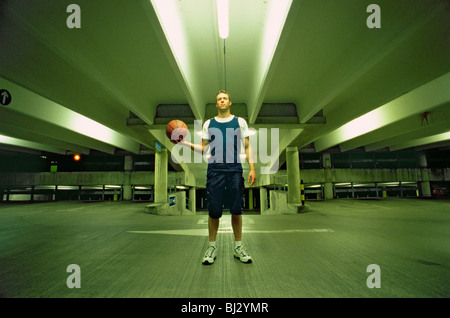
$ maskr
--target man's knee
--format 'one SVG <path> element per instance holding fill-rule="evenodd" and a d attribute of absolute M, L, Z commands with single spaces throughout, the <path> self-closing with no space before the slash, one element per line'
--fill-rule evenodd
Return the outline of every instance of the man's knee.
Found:
<path fill-rule="evenodd" d="M 220 210 L 209 210 L 209 217 L 213 219 L 218 219 L 222 217 L 222 211 Z"/>

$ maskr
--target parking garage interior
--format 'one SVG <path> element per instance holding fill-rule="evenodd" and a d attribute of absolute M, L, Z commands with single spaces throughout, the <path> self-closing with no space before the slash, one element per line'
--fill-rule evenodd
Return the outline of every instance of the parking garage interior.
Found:
<path fill-rule="evenodd" d="M 450 44 L 448 36 L 450 13 L 449 2 L 437 0 L 366 1 L 306 0 L 228 0 L 229 35 L 222 39 L 217 24 L 220 1 L 135 0 L 125 4 L 118 0 L 37 1 L 3 1 L 0 5 L 0 163 L 0 298 L 120 298 L 181 299 L 173 309 L 179 313 L 187 298 L 206 302 L 246 299 L 254 303 L 273 299 L 352 298 L 449 298 L 450 237 L 450 207 Z M 195 153 L 181 151 L 166 135 L 166 124 L 174 118 L 186 122 L 191 140 L 198 141 L 200 125 L 217 114 L 214 96 L 221 89 L 227 89 L 232 99 L 231 113 L 246 120 L 255 152 L 256 182 L 252 187 L 247 180 L 249 165 L 243 162 L 245 188 L 242 200 L 244 244 L 255 261 L 245 265 L 232 257 L 233 232 L 228 212 L 222 217 L 218 237 L 219 256 L 213 266 L 202 266 L 201 259 L 208 242 L 208 198 L 206 190 L 207 160 L 195 161 Z"/>

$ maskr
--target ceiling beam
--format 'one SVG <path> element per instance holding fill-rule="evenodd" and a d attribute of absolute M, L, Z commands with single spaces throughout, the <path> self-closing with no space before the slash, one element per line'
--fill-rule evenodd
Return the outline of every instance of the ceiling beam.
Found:
<path fill-rule="evenodd" d="M 436 6 L 430 6 L 429 10 L 425 12 L 416 19 L 411 24 L 406 27 L 398 34 L 385 46 L 380 50 L 380 46 L 375 46 L 372 50 L 365 54 L 366 58 L 358 60 L 358 63 L 354 63 L 354 61 L 349 59 L 343 60 L 342 63 L 334 63 L 336 69 L 329 69 L 328 74 L 342 74 L 342 69 L 346 70 L 344 76 L 328 76 L 324 78 L 323 90 L 319 91 L 315 102 L 308 105 L 300 105 L 299 119 L 302 124 L 307 121 L 346 90 L 368 73 L 374 67 L 388 56 L 404 43 L 407 39 L 411 38 L 414 34 L 436 16 L 443 9 L 438 5 Z M 345 63 L 349 64 L 344 67 Z"/>
<path fill-rule="evenodd" d="M 33 139 L 24 138 L 21 133 L 28 131 L 35 133 L 35 138 L 34 140 L 39 143 L 46 143 L 47 138 L 55 138 L 58 142 L 55 146 L 61 147 L 61 142 L 68 143 L 66 150 L 76 152 L 76 148 L 70 148 L 71 144 L 81 147 L 90 149 L 94 149 L 104 153 L 113 154 L 115 153 L 115 147 L 112 146 L 86 136 L 75 133 L 65 128 L 56 126 L 51 123 L 17 112 L 12 112 L 8 109 L 0 108 L 0 124 L 7 126 L 16 125 L 14 130 L 7 134 L 8 136 L 33 141 Z M 37 127 L 39 131 L 36 134 L 35 132 Z M 20 126 L 16 124 L 20 122 Z"/>
<path fill-rule="evenodd" d="M 389 147 L 390 150 L 393 151 L 420 146 L 437 143 L 450 141 L 450 130 L 447 132 L 435 135 L 408 141 L 406 142 L 401 143 L 397 145 Z"/>
<path fill-rule="evenodd" d="M 28 115 L 35 118 L 54 125 L 91 138 L 112 146 L 134 153 L 139 153 L 140 144 L 121 134 L 93 120 L 66 108 L 54 102 L 36 94 L 22 87 L 0 77 L 0 87 L 9 91 L 12 97 L 12 102 L 7 107 L 7 111 Z"/>
<path fill-rule="evenodd" d="M 86 155 L 90 153 L 90 149 L 70 142 L 66 139 L 60 139 L 56 138 L 53 134 L 46 135 L 42 134 L 44 128 L 41 125 L 41 130 L 37 133 L 34 128 L 31 128 L 25 125 L 23 116 L 20 117 L 21 123 L 20 125 L 9 123 L 7 119 L 12 119 L 11 116 L 5 116 L 6 114 L 0 111 L 0 134 L 7 136 L 13 136 L 16 138 L 40 144 L 51 145 L 57 148 L 64 149 L 68 151 L 80 154 L 86 154 Z"/>
<path fill-rule="evenodd" d="M 38 20 L 39 25 L 35 24 L 36 19 L 30 19 L 29 16 L 36 15 L 31 5 L 23 6 L 16 6 L 10 5 L 5 7 L 5 12 L 12 22 L 21 27 L 34 38 L 71 65 L 77 70 L 85 74 L 98 85 L 116 99 L 121 104 L 132 111 L 145 121 L 149 123 L 154 122 L 152 118 L 122 92 L 121 87 L 117 87 L 112 80 L 113 76 L 108 76 L 103 69 L 98 68 L 99 62 L 92 59 L 92 55 L 80 54 L 72 54 L 80 48 L 88 47 L 92 47 L 91 38 L 86 34 L 82 37 L 65 37 L 60 34 L 56 36 L 53 30 L 57 28 L 52 24 L 55 20 L 45 19 L 46 23 L 42 23 L 42 20 Z M 108 58 L 108 51 L 101 55 L 103 59 Z M 99 46 L 94 49 L 99 52 Z M 49 7 L 48 10 L 54 10 L 54 8 Z M 65 30 L 64 25 L 60 29 Z M 45 8 L 42 5 L 40 9 Z"/>
<path fill-rule="evenodd" d="M 42 151 L 55 153 L 62 154 L 66 154 L 66 150 L 52 146 L 29 141 L 7 136 L 1 135 L 0 136 L 0 144 L 6 145 L 10 145 L 18 147 L 20 147 L 28 149 L 33 149 Z"/>
<path fill-rule="evenodd" d="M 450 72 L 400 97 L 343 125 L 339 128 L 323 136 L 315 141 L 315 149 L 319 152 L 337 145 L 375 130 L 397 122 L 409 116 L 417 115 L 428 110 L 446 103 L 450 102 L 450 91 L 448 88 L 450 85 Z"/>
<path fill-rule="evenodd" d="M 446 105 L 433 109 L 421 114 L 411 116 L 389 125 L 352 139 L 339 145 L 341 151 L 346 151 L 364 146 L 366 150 L 371 149 L 371 151 L 377 149 L 384 148 L 402 141 L 402 142 L 422 136 L 423 137 L 440 133 L 445 131 L 449 128 L 450 112 L 450 105 Z"/>

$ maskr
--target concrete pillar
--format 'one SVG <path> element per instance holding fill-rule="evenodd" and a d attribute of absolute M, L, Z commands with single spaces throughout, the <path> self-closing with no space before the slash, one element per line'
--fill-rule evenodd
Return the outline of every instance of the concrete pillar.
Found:
<path fill-rule="evenodd" d="M 133 160 L 132 156 L 125 156 L 124 161 L 124 175 L 123 196 L 123 200 L 128 201 L 132 200 L 132 193 L 131 176 L 131 172 L 133 169 Z"/>
<path fill-rule="evenodd" d="M 287 180 L 288 178 L 288 203 L 295 204 L 301 204 L 300 178 L 299 152 L 297 147 L 287 147 L 286 150 Z"/>
<path fill-rule="evenodd" d="M 132 171 L 133 169 L 133 157 L 131 156 L 125 156 L 124 159 L 124 171 Z"/>
<path fill-rule="evenodd" d="M 326 182 L 324 186 L 324 199 L 333 199 L 333 184 L 330 182 Z"/>
<path fill-rule="evenodd" d="M 429 174 L 427 166 L 427 162 L 426 155 L 424 154 L 420 154 L 419 157 L 419 163 L 421 170 L 422 178 L 422 182 L 420 182 L 421 191 L 422 193 L 422 197 L 431 197 L 431 189 L 429 179 Z"/>
<path fill-rule="evenodd" d="M 266 205 L 267 197 L 267 189 L 263 187 L 260 187 L 260 209 L 261 213 L 265 211 L 267 207 Z"/>
<path fill-rule="evenodd" d="M 326 153 L 322 156 L 324 171 L 325 182 L 324 187 L 324 198 L 327 199 L 333 199 L 333 185 L 332 180 L 331 157 L 330 153 Z"/>
<path fill-rule="evenodd" d="M 195 213 L 196 213 L 196 187 L 192 187 L 189 189 L 189 193 L 190 207 L 192 212 Z"/>
<path fill-rule="evenodd" d="M 155 153 L 155 171 L 154 194 L 154 203 L 167 203 L 168 201 L 167 195 L 168 177 L 168 154 L 167 149 L 161 149 L 161 151 Z"/>
<path fill-rule="evenodd" d="M 132 200 L 132 186 L 130 185 L 124 185 L 123 188 L 123 200 L 128 201 Z"/>

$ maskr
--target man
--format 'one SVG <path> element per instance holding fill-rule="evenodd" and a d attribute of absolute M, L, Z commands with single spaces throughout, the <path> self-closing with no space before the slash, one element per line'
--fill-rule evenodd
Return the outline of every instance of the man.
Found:
<path fill-rule="evenodd" d="M 209 238 L 209 246 L 201 262 L 205 265 L 213 264 L 217 255 L 216 238 L 224 204 L 230 209 L 232 224 L 235 240 L 234 256 L 244 263 L 250 263 L 252 259 L 245 250 L 242 244 L 242 216 L 241 205 L 244 188 L 244 180 L 242 176 L 243 171 L 241 162 L 241 158 L 245 157 L 249 163 L 250 169 L 247 181 L 251 181 L 250 187 L 254 184 L 256 177 L 252 150 L 249 140 L 249 133 L 246 121 L 231 114 L 230 109 L 232 104 L 229 93 L 222 90 L 216 96 L 216 106 L 218 110 L 217 116 L 206 121 L 203 126 L 202 144 L 198 145 L 182 140 L 180 144 L 188 146 L 192 149 L 203 153 L 208 150 L 206 157 L 208 158 L 207 182 L 206 186 L 209 216 L 208 220 Z M 241 152 L 244 147 L 245 155 Z"/>

